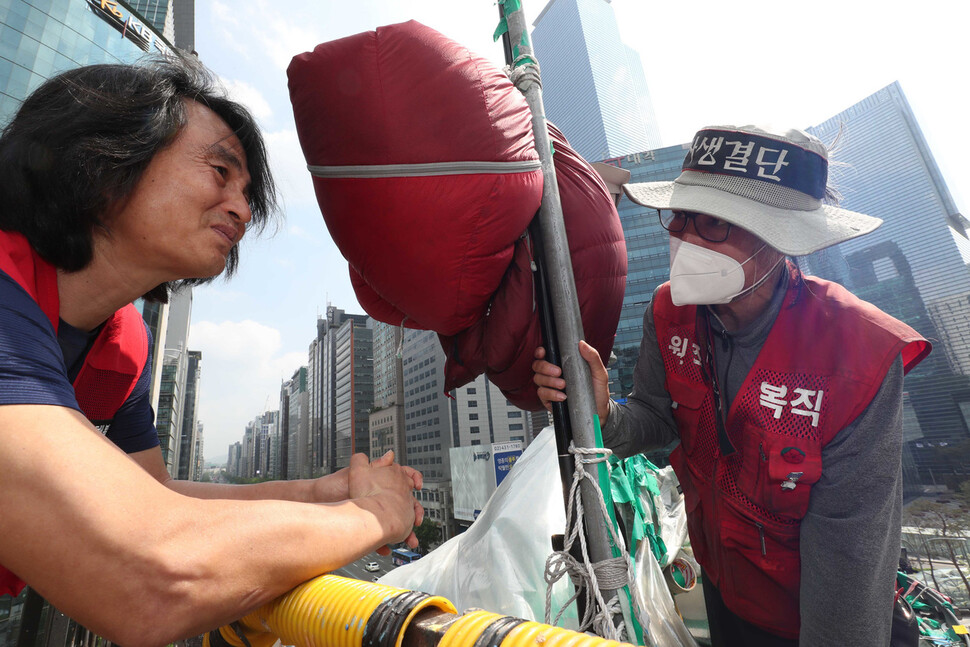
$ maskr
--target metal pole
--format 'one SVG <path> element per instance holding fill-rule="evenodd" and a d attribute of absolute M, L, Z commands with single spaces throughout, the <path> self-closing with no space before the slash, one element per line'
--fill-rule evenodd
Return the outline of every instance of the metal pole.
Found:
<path fill-rule="evenodd" d="M 582 322 L 562 213 L 551 142 L 546 124 L 541 88 L 538 83 L 532 83 L 521 89 L 532 112 L 532 122 L 536 148 L 540 156 L 544 185 L 539 217 L 544 249 L 543 258 L 547 272 L 546 276 L 550 290 L 556 331 L 560 346 L 561 365 L 568 388 L 567 408 L 576 445 L 580 447 L 595 447 L 594 417 L 596 410 L 589 367 L 579 354 L 578 344 L 583 335 Z M 524 13 L 519 5 L 505 15 L 515 58 L 526 56 L 535 59 L 528 36 Z M 613 558 L 607 529 L 603 523 L 587 523 L 590 557 L 594 563 Z M 582 502 L 586 511 L 600 511 L 600 493 L 588 480 L 584 478 L 581 488 Z M 612 590 L 600 590 L 608 602 L 617 592 Z M 597 475 L 591 474 L 595 482 Z"/>

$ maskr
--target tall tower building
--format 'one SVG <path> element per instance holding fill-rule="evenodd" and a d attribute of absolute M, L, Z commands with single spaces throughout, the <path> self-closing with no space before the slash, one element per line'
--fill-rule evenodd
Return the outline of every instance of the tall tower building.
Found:
<path fill-rule="evenodd" d="M 639 352 L 644 312 L 651 300 L 655 289 L 669 278 L 669 236 L 659 223 L 656 211 L 636 204 L 624 197 L 619 203 L 618 210 L 626 241 L 628 260 L 628 278 L 613 350 L 615 358 L 608 367 L 611 395 L 621 401 L 632 391 L 634 369 Z M 679 173 L 689 145 L 683 144 L 653 150 L 649 150 L 604 160 L 607 163 L 630 171 L 632 183 L 675 180 Z"/>
<path fill-rule="evenodd" d="M 201 426 L 198 419 L 199 382 L 201 377 L 201 364 L 202 352 L 189 350 L 188 355 L 184 404 L 182 416 L 180 448 L 178 464 L 178 478 L 182 480 L 196 480 L 201 475 L 201 471 L 197 471 L 198 458 L 196 454 L 198 442 L 197 435 Z"/>
<path fill-rule="evenodd" d="M 204 426 L 202 422 L 198 422 L 195 435 L 195 448 L 194 452 L 195 460 L 195 467 L 193 480 L 200 481 L 205 469 L 204 448 Z"/>
<path fill-rule="evenodd" d="M 431 331 L 407 329 L 403 331 L 402 359 L 405 436 L 406 440 L 406 463 L 422 472 L 425 486 L 417 496 L 426 510 L 426 516 L 441 526 L 443 540 L 455 535 L 455 525 L 451 494 L 450 448 L 458 443 L 457 427 L 452 402 L 443 392 L 445 355 L 441 348 L 437 335 Z"/>
<path fill-rule="evenodd" d="M 194 52 L 194 0 L 128 0 L 129 6 L 163 34 L 167 40 L 186 52 L 190 53 Z"/>
<path fill-rule="evenodd" d="M 307 375 L 307 367 L 303 366 L 297 369 L 289 380 L 285 381 L 281 387 L 280 414 L 279 421 L 281 438 L 286 445 L 286 471 L 283 478 L 292 480 L 310 477 L 309 450 L 309 433 Z"/>
<path fill-rule="evenodd" d="M 951 455 L 953 446 L 970 439 L 970 272 L 966 267 L 968 222 L 957 208 L 899 84 L 894 82 L 810 130 L 826 143 L 834 143 L 834 158 L 842 164 L 831 171 L 845 208 L 883 218 L 884 224 L 873 233 L 807 258 L 807 270 L 842 283 L 853 292 L 915 328 L 934 343 L 934 353 L 906 377 L 904 473 L 907 487 L 922 484 L 942 484 L 955 467 Z"/>
<path fill-rule="evenodd" d="M 369 417 L 370 441 L 370 455 L 372 459 L 380 456 L 389 450 L 393 450 L 398 461 L 406 458 L 406 445 L 404 429 L 403 359 L 399 351 L 403 348 L 403 329 L 399 326 L 394 326 L 369 318 L 367 325 L 372 330 L 373 340 L 374 375 L 374 403 L 373 410 Z"/>
<path fill-rule="evenodd" d="M 326 319 L 318 317 L 316 338 L 310 344 L 307 370 L 310 439 L 310 454 L 315 475 L 329 474 L 349 465 L 350 456 L 354 453 L 370 454 L 370 437 L 368 417 L 374 402 L 373 330 L 368 326 L 368 316 L 358 314 L 348 314 L 343 310 L 328 304 Z"/>
<path fill-rule="evenodd" d="M 95 2 L 87 0 L 4 0 L 0 5 L 0 39 L 3 45 L 0 55 L 0 125 L 6 125 L 25 97 L 44 80 L 81 64 L 134 62 L 149 52 L 170 52 L 172 41 L 162 34 L 163 30 L 139 18 L 126 4 L 117 2 Z"/>
<path fill-rule="evenodd" d="M 351 454 L 358 453 L 370 454 L 369 412 L 373 406 L 374 390 L 373 342 L 372 331 L 367 325 L 367 315 L 346 315 L 334 332 L 334 348 L 335 382 L 334 396 L 335 448 L 336 470 L 348 466 Z"/>
<path fill-rule="evenodd" d="M 573 148 L 589 161 L 596 161 L 656 148 L 661 145 L 655 116 L 640 58 L 637 52 L 622 43 L 615 14 L 609 0 L 550 0 L 535 21 L 531 39 L 540 65 L 543 85 L 543 101 L 547 117 L 561 129 Z"/>

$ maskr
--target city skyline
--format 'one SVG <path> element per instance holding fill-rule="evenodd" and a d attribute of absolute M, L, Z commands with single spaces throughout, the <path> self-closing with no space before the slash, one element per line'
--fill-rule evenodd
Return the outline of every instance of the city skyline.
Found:
<path fill-rule="evenodd" d="M 280 12 L 264 2 L 198 3 L 196 19 L 196 47 L 202 60 L 221 77 L 236 98 L 250 105 L 264 127 L 285 203 L 287 219 L 276 236 L 246 237 L 238 277 L 197 290 L 190 347 L 204 352 L 199 419 L 206 424 L 206 448 L 215 457 L 238 438 L 265 398 L 276 399 L 280 383 L 307 361 L 306 346 L 314 336 L 316 316 L 325 312 L 328 302 L 351 313 L 362 313 L 351 290 L 345 264 L 325 230 L 296 139 L 285 84 L 285 67 L 291 57 L 322 42 L 413 17 L 501 65 L 501 45 L 490 40 L 498 14 L 492 1 L 463 3 L 460 10 L 441 12 L 420 2 L 357 2 L 352 13 L 336 3 L 291 2 Z M 951 80 L 947 69 L 967 55 L 958 49 L 957 21 L 953 7 L 932 1 L 921 13 L 901 18 L 832 2 L 813 3 L 811 21 L 791 8 L 754 2 L 745 12 L 705 1 L 688 12 L 675 6 L 639 5 L 631 0 L 613 0 L 624 42 L 640 52 L 665 145 L 685 143 L 702 124 L 737 121 L 771 122 L 805 127 L 822 122 L 897 79 L 903 88 L 958 206 L 966 209 L 965 190 L 955 180 L 970 173 L 956 140 L 947 134 L 957 124 L 968 90 Z M 723 45 L 732 39 L 716 39 L 726 71 L 701 81 L 687 77 L 685 70 L 710 69 L 692 61 L 710 58 L 712 51 L 696 33 L 711 33 L 748 37 L 734 47 Z M 796 34 L 811 34 L 813 47 L 799 48 L 805 55 L 790 55 L 784 48 Z M 747 70 L 731 64 L 743 50 L 757 53 Z M 547 3 L 525 2 L 530 25 Z M 790 25 L 791 35 L 777 29 L 777 25 Z"/>

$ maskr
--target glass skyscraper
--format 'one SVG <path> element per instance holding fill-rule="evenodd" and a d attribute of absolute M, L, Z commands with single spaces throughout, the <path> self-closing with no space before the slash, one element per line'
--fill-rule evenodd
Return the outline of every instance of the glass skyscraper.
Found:
<path fill-rule="evenodd" d="M 626 241 L 628 260 L 627 283 L 613 350 L 616 360 L 610 363 L 609 370 L 611 395 L 622 400 L 632 389 L 633 371 L 639 352 L 643 315 L 655 289 L 669 278 L 669 238 L 666 231 L 661 227 L 655 211 L 642 207 L 623 197 L 618 206 L 618 210 Z M 679 174 L 688 146 L 683 144 L 608 159 L 603 162 L 631 171 L 631 183 L 675 180 Z"/>
<path fill-rule="evenodd" d="M 833 148 L 830 182 L 842 194 L 841 207 L 883 218 L 884 224 L 875 232 L 798 260 L 804 272 L 842 283 L 855 294 L 915 328 L 934 343 L 934 353 L 907 376 L 904 385 L 904 470 L 907 492 L 915 495 L 926 485 L 940 486 L 967 478 L 965 455 L 970 449 L 970 271 L 966 265 L 970 243 L 967 239 L 968 221 L 959 213 L 899 85 L 895 82 L 810 130 Z M 643 313 L 657 285 L 667 280 L 669 273 L 668 237 L 657 221 L 656 212 L 622 199 L 619 211 L 627 242 L 629 270 L 626 292 L 614 346 L 615 361 L 609 367 L 611 395 L 621 399 L 629 393 L 641 335 Z M 632 172 L 631 182 L 668 181 L 678 177 L 687 145 L 680 145 L 604 160 Z"/>
<path fill-rule="evenodd" d="M 534 49 L 541 68 L 544 106 L 548 119 L 557 125 L 577 152 L 591 162 L 660 147 L 660 137 L 639 54 L 621 42 L 616 17 L 608 0 L 550 0 L 537 19 L 532 34 Z"/>
<path fill-rule="evenodd" d="M 13 115 L 25 97 L 45 80 L 62 71 L 87 64 L 134 61 L 148 52 L 169 50 L 171 45 L 149 24 L 145 24 L 123 1 L 115 0 L 0 0 L 0 124 L 5 124 Z"/>
<path fill-rule="evenodd" d="M 914 327 L 935 344 L 932 355 L 907 376 L 904 384 L 905 440 L 904 467 L 908 489 L 921 485 L 944 485 L 947 481 L 966 477 L 965 457 L 970 445 L 970 275 L 966 263 L 968 244 L 965 218 L 959 213 L 900 86 L 894 82 L 810 130 L 831 147 L 836 163 L 829 176 L 843 196 L 840 206 L 884 219 L 884 224 L 873 233 L 806 258 L 805 270 L 842 283 L 854 293 Z"/>

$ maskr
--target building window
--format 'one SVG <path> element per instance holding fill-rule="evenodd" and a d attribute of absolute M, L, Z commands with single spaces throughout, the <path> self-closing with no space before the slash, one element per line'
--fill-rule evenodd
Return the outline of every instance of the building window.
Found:
<path fill-rule="evenodd" d="M 477 407 L 477 401 L 475 400 L 471 400 L 468 402 L 468 406 L 471 407 Z"/>
<path fill-rule="evenodd" d="M 470 415 L 469 413 L 469 419 L 472 420 L 478 420 L 479 418 L 479 414 L 475 413 L 471 413 Z"/>
<path fill-rule="evenodd" d="M 471 426 L 470 428 L 470 432 L 473 433 L 478 433 L 480 430 L 479 426 Z"/>
<path fill-rule="evenodd" d="M 524 426 L 520 423 L 514 423 L 509 425 L 509 429 L 510 431 L 515 430 L 522 430 Z"/>
<path fill-rule="evenodd" d="M 518 410 L 513 410 L 515 411 L 509 411 L 508 413 L 508 417 L 511 418 L 518 418 L 522 417 L 522 411 Z"/>
<path fill-rule="evenodd" d="M 477 439 L 473 439 L 472 441 L 471 439 L 471 445 L 475 446 L 481 444 L 481 441 Z"/>
<path fill-rule="evenodd" d="M 476 392 L 476 388 L 472 387 L 468 387 L 466 391 L 468 395 L 475 395 L 477 391 Z"/>

